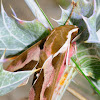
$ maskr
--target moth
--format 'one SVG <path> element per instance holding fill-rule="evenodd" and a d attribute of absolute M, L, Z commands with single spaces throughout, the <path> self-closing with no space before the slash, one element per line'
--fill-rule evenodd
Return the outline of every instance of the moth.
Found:
<path fill-rule="evenodd" d="M 53 29 L 47 37 L 42 40 L 41 40 L 32 46 L 21 54 L 8 66 L 7 70 L 10 71 L 18 71 L 23 70 L 21 71 L 27 70 L 31 70 L 36 66 L 37 70 L 39 68 L 41 68 L 41 70 L 35 73 L 33 80 L 33 83 L 31 89 L 30 88 L 29 100 L 51 100 L 53 95 L 54 90 L 56 86 L 57 82 L 58 81 L 62 74 L 61 69 L 64 69 L 66 66 L 66 58 L 68 62 L 68 54 L 69 50 L 72 45 L 71 42 L 74 38 L 78 32 L 78 27 L 74 25 L 68 25 L 68 23 L 67 21 L 67 25 L 61 26 L 58 27 Z M 71 12 L 70 17 L 72 14 Z"/>

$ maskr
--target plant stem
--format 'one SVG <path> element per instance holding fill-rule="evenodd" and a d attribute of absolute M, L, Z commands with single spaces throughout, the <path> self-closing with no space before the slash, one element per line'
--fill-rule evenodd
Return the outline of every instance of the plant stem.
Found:
<path fill-rule="evenodd" d="M 41 8 L 37 0 L 35 0 L 36 3 L 43 14 L 48 22 L 52 29 L 55 28 L 53 26 L 44 12 Z"/>
<path fill-rule="evenodd" d="M 91 81 L 83 72 L 79 66 L 74 59 L 75 58 L 71 58 L 71 59 L 75 64 L 76 66 L 83 75 L 88 81 L 92 86 L 99 95 L 100 95 L 100 92 Z"/>
<path fill-rule="evenodd" d="M 64 24 L 65 25 L 69 25 L 69 22 L 72 15 L 75 7 L 76 7 L 76 3 L 72 0 L 72 6 L 73 6 L 70 14 L 68 18 Z"/>
<path fill-rule="evenodd" d="M 69 92 L 79 99 L 80 100 L 88 100 L 85 98 L 77 92 L 71 88 L 69 86 L 67 89 L 68 93 Z"/>

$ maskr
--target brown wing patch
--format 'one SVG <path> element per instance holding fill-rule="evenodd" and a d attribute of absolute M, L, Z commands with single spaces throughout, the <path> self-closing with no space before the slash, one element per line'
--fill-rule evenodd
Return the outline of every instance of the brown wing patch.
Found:
<path fill-rule="evenodd" d="M 35 67 L 34 66 L 39 62 L 32 60 L 31 61 L 24 66 L 24 67 L 19 70 L 16 71 L 22 71 L 31 70 Z"/>
<path fill-rule="evenodd" d="M 55 73 L 52 84 L 47 88 L 46 87 L 45 93 L 45 98 L 46 96 L 47 100 L 51 100 L 55 87 L 58 76 L 61 66 L 63 63 L 64 58 L 65 54 L 65 53 L 61 54 L 60 54 L 53 59 L 54 60 L 53 63 L 55 69 Z M 55 63 L 55 64 L 54 65 L 54 63 Z"/>
<path fill-rule="evenodd" d="M 66 26 L 61 26 L 56 28 L 52 30 L 50 35 L 48 37 L 44 45 L 44 49 L 47 53 L 47 55 L 54 54 L 61 48 L 66 41 L 67 40 L 67 36 L 69 32 L 70 31 L 75 28 L 78 28 L 76 26 L 72 25 L 64 25 Z M 78 32 L 74 32 L 72 35 L 72 39 L 75 37 Z"/>
<path fill-rule="evenodd" d="M 37 43 L 25 51 L 21 54 L 12 62 L 10 64 L 6 70 L 11 71 L 12 71 L 12 72 L 20 69 L 24 67 L 26 67 L 24 66 L 28 67 L 28 65 L 26 66 L 26 64 L 30 63 L 29 64 L 30 64 L 31 61 L 37 61 L 38 62 L 40 58 L 40 49 L 39 45 L 41 44 L 41 41 Z M 28 68 L 24 68 L 27 69 L 28 69 Z M 35 67 L 34 65 L 33 67 Z M 35 63 L 34 62 L 34 64 L 35 64 Z"/>
<path fill-rule="evenodd" d="M 44 79 L 44 70 L 42 70 L 42 72 L 40 74 L 38 79 L 37 80 L 37 81 L 33 87 L 35 92 L 35 96 L 34 100 L 40 100 L 40 95 L 42 87 L 42 86 Z M 44 62 L 47 58 L 46 53 L 42 50 L 41 50 L 39 64 L 38 63 L 37 68 L 41 68 L 42 67 Z M 37 71 L 37 73 L 38 73 L 38 72 Z"/>

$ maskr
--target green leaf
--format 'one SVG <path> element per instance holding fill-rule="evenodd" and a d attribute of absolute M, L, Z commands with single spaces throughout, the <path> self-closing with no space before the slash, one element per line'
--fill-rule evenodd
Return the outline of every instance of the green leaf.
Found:
<path fill-rule="evenodd" d="M 82 17 L 86 24 L 88 29 L 89 35 L 88 40 L 85 42 L 92 43 L 100 43 L 98 35 L 96 33 L 96 0 L 94 0 L 94 9 L 93 13 L 89 18 L 82 16 Z"/>
<path fill-rule="evenodd" d="M 97 32 L 100 28 L 100 0 L 96 0 L 96 30 Z"/>
<path fill-rule="evenodd" d="M 92 1 L 94 0 L 88 0 L 90 1 L 84 0 L 74 0 L 77 4 L 77 5 L 74 10 L 72 17 L 71 15 L 72 20 L 70 21 L 74 22 L 75 18 L 76 20 L 81 19 L 82 19 L 81 15 L 80 14 L 84 15 L 82 16 L 86 16 L 90 13 L 90 9 L 91 10 L 93 6 L 93 2 Z M 54 20 L 60 25 L 64 25 L 68 18 L 71 12 L 72 6 L 70 5 L 65 11 L 62 7 L 61 9 L 62 11 L 61 18 L 58 20 Z"/>
<path fill-rule="evenodd" d="M 99 42 L 100 40 L 99 36 L 100 38 L 100 0 L 96 0 L 96 27 L 97 35 L 99 39 Z"/>
<path fill-rule="evenodd" d="M 87 43 L 79 43 L 77 46 L 77 51 L 78 49 L 77 54 L 77 56 L 74 56 L 75 61 L 76 60 L 78 64 L 81 68 L 81 69 L 86 76 L 91 77 L 91 79 L 96 80 L 94 81 L 98 86 L 98 90 L 100 90 L 100 82 L 97 81 L 100 81 L 100 44 L 90 43 L 85 44 Z"/>
<path fill-rule="evenodd" d="M 35 70 L 36 66 L 30 71 L 26 71 L 12 72 L 7 71 L 3 69 L 3 63 L 0 63 L 0 96 L 4 95 L 10 92 L 16 88 L 28 79 L 30 76 L 31 75 L 35 72 L 38 70 Z M 4 60 L 5 52 L 4 52 L 0 60 Z"/>
<path fill-rule="evenodd" d="M 91 83 L 91 81 L 83 72 L 79 66 L 73 58 L 70 59 L 74 62 L 78 69 L 82 74 L 88 81 L 98 94 L 100 95 L 100 92 L 93 83 L 92 81 Z"/>
<path fill-rule="evenodd" d="M 90 78 L 91 81 L 94 85 L 99 91 L 99 96 L 100 94 L 100 79 L 96 80 L 92 78 Z"/>
<path fill-rule="evenodd" d="M 17 22 L 13 19 L 7 16 L 6 12 L 4 10 L 3 5 L 1 5 L 1 9 L 0 22 L 0 54 L 1 56 L 4 51 L 6 48 L 6 56 L 10 55 L 14 55 L 14 54 L 18 53 L 24 49 L 28 47 L 26 46 L 33 44 L 37 41 L 43 38 L 49 34 L 49 30 L 44 27 L 43 24 L 42 24 L 37 20 L 30 21 L 16 20 L 19 22 Z"/>
<path fill-rule="evenodd" d="M 25 0 L 26 3 L 29 7 L 36 18 L 47 28 L 53 29 L 53 27 L 49 20 L 43 11 L 40 7 L 37 1 L 38 0 Z"/>
<path fill-rule="evenodd" d="M 10 92 L 16 88 L 28 78 L 29 78 L 29 76 L 33 73 L 33 69 L 32 71 L 27 71 L 13 72 L 9 72 L 2 69 L 1 71 L 0 69 L 0 96 L 7 94 L 9 92 Z M 0 67 L 2 67 L 1 65 Z"/>
<path fill-rule="evenodd" d="M 99 38 L 100 36 L 100 28 L 96 33 Z M 100 42 L 100 37 L 99 40 Z"/>

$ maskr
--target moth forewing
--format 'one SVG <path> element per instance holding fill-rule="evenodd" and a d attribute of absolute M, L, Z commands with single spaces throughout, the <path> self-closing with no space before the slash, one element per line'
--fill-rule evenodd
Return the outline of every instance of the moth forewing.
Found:
<path fill-rule="evenodd" d="M 68 32 L 67 38 L 68 38 L 64 44 L 58 51 L 58 53 L 57 51 L 54 55 L 54 57 L 58 55 L 60 53 L 64 53 L 68 48 L 68 53 L 69 51 L 70 45 L 72 33 L 78 33 L 78 28 L 77 27 L 73 29 Z"/>
<path fill-rule="evenodd" d="M 41 67 L 41 65 L 38 66 L 43 68 L 43 69 L 42 73 L 39 76 L 36 82 L 33 87 L 34 92 L 35 94 L 34 99 L 38 99 L 43 100 L 46 98 L 47 100 L 51 100 L 53 94 L 57 81 L 57 80 L 61 67 L 62 66 L 64 65 L 65 53 L 67 50 L 67 59 L 68 61 L 68 56 L 71 40 L 72 40 L 74 36 L 72 36 L 73 34 L 76 35 L 78 31 L 78 27 L 73 25 L 64 25 L 66 26 L 62 26 L 58 27 L 51 31 L 51 33 L 46 40 L 46 42 L 44 44 L 43 52 L 47 55 L 47 59 L 45 61 L 44 59 L 44 63 Z M 55 46 L 55 48 L 52 47 Z M 41 61 L 42 57 L 40 60 Z M 39 86 L 40 84 L 40 88 Z M 30 94 L 32 94 L 31 92 Z M 61 42 L 63 43 L 60 43 Z M 54 50 L 55 49 L 57 50 Z M 55 52 L 56 51 L 58 52 Z"/>
<path fill-rule="evenodd" d="M 73 74 L 71 74 L 74 70 L 72 67 L 70 71 L 69 69 L 69 72 L 67 72 L 68 68 L 65 68 L 63 73 L 60 78 L 59 83 L 58 81 L 55 87 L 54 94 L 53 92 L 52 100 L 56 99 L 59 100 L 60 100 L 62 96 L 62 92 L 66 89 L 63 88 L 68 84 L 68 80 L 72 77 L 71 75 Z M 65 59 L 66 59 L 66 67 L 70 66 L 69 65 L 69 59 L 70 59 L 69 55 L 70 49 L 70 44 L 71 46 L 70 41 L 72 44 L 71 39 L 72 32 L 73 33 L 78 33 L 78 27 L 75 28 L 70 31 L 69 32 L 68 37 L 67 35 L 68 38 L 66 42 L 63 46 L 64 46 L 64 45 L 68 48 L 65 48 L 65 49 L 67 53 L 67 55 Z M 73 39 L 72 38 L 72 40 L 73 40 Z M 65 44 L 66 44 L 67 45 L 65 45 Z M 62 46 L 62 48 L 63 48 L 63 47 Z M 74 48 L 73 47 L 73 49 L 74 49 Z M 60 73 L 60 72 L 59 71 L 59 73 Z M 58 75 L 58 77 L 59 77 L 59 76 Z M 60 95 L 59 96 L 59 94 L 60 94 Z"/>
<path fill-rule="evenodd" d="M 32 70 L 38 62 L 40 58 L 40 47 L 39 46 L 42 42 L 43 41 L 39 41 L 39 42 L 32 46 L 21 54 L 12 62 L 10 64 L 7 68 L 6 70 L 8 71 L 12 71 L 13 73 L 13 71 L 22 70 Z"/>

